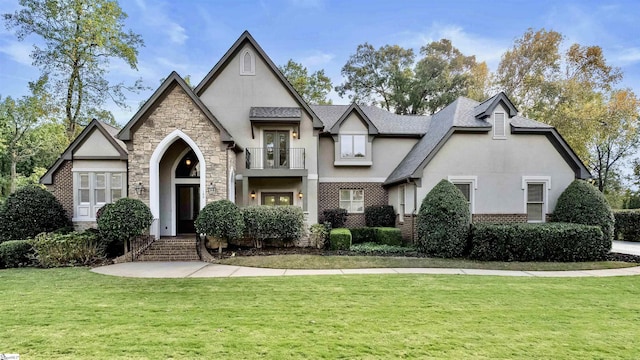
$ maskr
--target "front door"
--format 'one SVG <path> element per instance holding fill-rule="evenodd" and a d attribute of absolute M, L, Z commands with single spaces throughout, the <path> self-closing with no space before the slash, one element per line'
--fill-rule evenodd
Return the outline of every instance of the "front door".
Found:
<path fill-rule="evenodd" d="M 265 163 L 265 168 L 289 168 L 288 154 L 289 152 L 289 131 L 264 131 Z"/>
<path fill-rule="evenodd" d="M 275 192 L 273 193 L 262 193 L 262 205 L 275 206 L 289 205 L 293 205 L 293 192 Z"/>
<path fill-rule="evenodd" d="M 176 186 L 176 206 L 177 228 L 177 233 L 181 234 L 190 233 L 195 233 L 194 222 L 198 215 L 200 207 L 199 200 L 199 185 L 195 184 L 181 184 Z"/>

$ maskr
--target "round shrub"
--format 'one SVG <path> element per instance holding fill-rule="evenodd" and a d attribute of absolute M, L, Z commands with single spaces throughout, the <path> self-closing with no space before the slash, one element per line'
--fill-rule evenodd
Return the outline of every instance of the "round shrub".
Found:
<path fill-rule="evenodd" d="M 151 225 L 153 218 L 152 214 L 148 206 L 138 199 L 125 198 L 121 198 L 104 209 L 101 213 L 97 220 L 98 228 L 106 249 L 107 256 L 116 256 L 123 252 L 116 249 L 122 248 L 124 242 L 135 236 L 142 235 Z"/>
<path fill-rule="evenodd" d="M 453 184 L 446 180 L 442 180 L 429 192 L 422 202 L 418 215 L 417 223 L 418 245 L 419 250 L 431 255 L 441 257 L 458 257 L 462 256 L 467 246 L 468 235 L 470 224 L 470 216 L 468 204 L 462 193 Z"/>
<path fill-rule="evenodd" d="M 324 222 L 330 223 L 332 228 L 343 228 L 347 220 L 347 210 L 340 208 L 333 209 L 324 209 L 323 214 Z"/>
<path fill-rule="evenodd" d="M 568 186 L 558 199 L 555 210 L 553 214 L 553 221 L 558 222 L 564 222 L 598 226 L 602 229 L 603 236 L 602 249 L 604 255 L 610 250 L 614 232 L 614 216 L 610 207 L 603 194 L 596 188 L 592 185 L 584 181 L 579 180 L 575 180 Z"/>
<path fill-rule="evenodd" d="M 35 256 L 31 241 L 33 240 L 11 240 L 0 243 L 0 268 L 10 268 L 30 266 L 35 264 L 34 260 Z"/>
<path fill-rule="evenodd" d="M 197 232 L 203 234 L 225 240 L 232 240 L 242 236 L 244 229 L 244 220 L 241 211 L 235 204 L 228 200 L 219 200 L 208 204 L 201 210 L 194 224 Z"/>
<path fill-rule="evenodd" d="M 0 209 L 0 242 L 10 240 L 18 240 L 32 238 L 36 235 L 43 232 L 49 232 L 72 225 L 64 209 L 58 200 L 49 191 L 37 186 L 28 186 L 18 190 L 8 197 Z"/>
<path fill-rule="evenodd" d="M 389 205 L 377 205 L 365 207 L 364 211 L 365 221 L 367 227 L 394 227 L 396 219 L 396 214 L 393 206 Z"/>

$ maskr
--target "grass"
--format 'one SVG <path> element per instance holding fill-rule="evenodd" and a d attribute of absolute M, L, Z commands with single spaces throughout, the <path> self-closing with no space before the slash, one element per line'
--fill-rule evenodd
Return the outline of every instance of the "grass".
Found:
<path fill-rule="evenodd" d="M 342 269 L 365 268 L 453 268 L 478 269 L 535 271 L 540 270 L 552 270 L 557 271 L 570 270 L 604 269 L 630 267 L 638 264 L 615 261 L 560 263 L 554 262 L 484 262 L 460 259 L 423 258 L 380 256 L 330 256 L 308 255 L 273 255 L 269 256 L 240 256 L 222 259 L 220 263 L 231 265 L 284 269 Z"/>
<path fill-rule="evenodd" d="M 569 359 L 637 358 L 636 342 L 640 329 L 640 284 L 637 277 L 595 278 L 527 278 L 459 276 L 392 275 L 191 279 L 135 279 L 104 276 L 79 268 L 49 270 L 31 269 L 0 270 L 0 352 L 21 353 L 21 359 L 323 359 L 388 359 L 392 358 L 451 359 L 537 359 L 542 358 Z"/>

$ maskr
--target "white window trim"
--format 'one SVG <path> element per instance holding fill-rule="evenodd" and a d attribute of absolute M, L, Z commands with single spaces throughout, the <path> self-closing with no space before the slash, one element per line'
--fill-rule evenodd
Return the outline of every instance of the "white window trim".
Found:
<path fill-rule="evenodd" d="M 350 133 L 342 132 L 339 134 L 340 142 L 340 154 L 339 158 L 343 160 L 354 161 L 364 161 L 368 160 L 367 153 L 368 134 L 364 133 Z M 342 136 L 352 136 L 352 150 L 354 150 L 355 145 L 354 136 L 362 136 L 364 139 L 364 156 L 362 157 L 350 156 L 352 157 L 344 156 L 342 154 Z"/>
<path fill-rule="evenodd" d="M 398 208 L 397 212 L 399 216 L 398 217 L 398 222 L 400 223 L 404 223 L 404 216 L 406 213 L 406 185 L 403 184 L 398 187 Z"/>
<path fill-rule="evenodd" d="M 527 185 L 531 183 L 532 184 L 544 184 L 543 189 L 544 189 L 543 200 L 544 200 L 543 207 L 543 212 L 542 221 L 527 221 L 533 223 L 539 223 L 546 222 L 546 216 L 549 212 L 548 209 L 549 203 L 549 199 L 548 195 L 551 189 L 551 176 L 523 176 L 522 179 L 523 201 L 523 212 L 526 216 L 527 212 Z"/>
<path fill-rule="evenodd" d="M 239 58 L 239 71 L 241 76 L 250 76 L 255 75 L 255 55 L 251 50 L 247 49 L 245 49 L 245 50 L 241 52 L 241 56 Z M 250 64 L 251 67 L 248 71 L 244 66 L 244 59 L 246 54 L 250 54 L 249 55 L 251 59 Z"/>
<path fill-rule="evenodd" d="M 349 209 L 346 209 L 348 214 L 360 214 L 364 213 L 365 203 L 364 198 L 365 194 L 364 193 L 364 189 L 352 188 L 341 188 L 340 187 L 338 196 L 339 208 L 341 208 L 340 206 L 340 202 L 346 200 L 341 200 L 340 195 L 341 191 L 350 191 L 350 197 L 349 201 L 351 206 L 353 202 L 353 191 L 362 191 L 363 197 L 363 201 L 362 199 L 363 205 L 363 211 L 349 211 Z"/>
<path fill-rule="evenodd" d="M 114 168 L 102 169 L 97 168 L 93 169 L 73 169 L 73 200 L 74 204 L 72 217 L 72 221 L 96 221 L 96 212 L 104 205 L 112 202 L 111 183 L 111 178 L 112 174 L 118 174 L 122 177 L 121 198 L 127 196 L 127 191 L 124 183 L 126 180 L 126 171 L 124 170 Z M 88 174 L 89 178 L 89 203 L 80 203 L 78 190 L 80 189 L 80 174 Z M 96 185 L 96 174 L 105 175 L 105 202 L 96 203 L 96 197 L 95 192 L 97 188 Z M 79 207 L 88 207 L 88 216 L 82 216 L 78 215 L 78 211 Z"/>
<path fill-rule="evenodd" d="M 478 181 L 477 176 L 471 175 L 448 175 L 448 181 L 454 184 L 458 183 L 459 184 L 470 184 L 470 210 L 471 214 L 476 214 L 475 205 L 475 193 L 478 188 Z"/>
<path fill-rule="evenodd" d="M 507 131 L 506 133 L 507 125 L 507 118 L 506 113 L 501 111 L 498 111 L 493 113 L 493 139 L 505 140 L 507 137 L 506 138 Z M 496 124 L 495 122 L 497 113 L 498 114 L 502 114 L 504 118 L 503 127 L 503 134 L 505 135 L 496 135 Z"/>

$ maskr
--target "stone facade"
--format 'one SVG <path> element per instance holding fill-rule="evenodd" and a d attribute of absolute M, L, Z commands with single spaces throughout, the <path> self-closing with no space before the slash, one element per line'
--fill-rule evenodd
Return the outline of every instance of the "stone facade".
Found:
<path fill-rule="evenodd" d="M 47 188 L 57 199 L 62 205 L 69 219 L 73 219 L 74 213 L 73 188 L 73 165 L 72 161 L 65 161 L 58 169 L 53 176 L 53 181 L 52 185 L 48 185 Z"/>
<path fill-rule="evenodd" d="M 221 142 L 219 130 L 211 123 L 180 86 L 174 85 L 172 89 L 167 89 L 167 94 L 153 110 L 151 114 L 132 129 L 132 141 L 127 142 L 129 154 L 128 159 L 128 172 L 129 197 L 137 198 L 149 205 L 149 194 L 148 190 L 150 165 L 151 156 L 161 141 L 176 129 L 180 130 L 195 142 L 203 154 L 206 165 L 206 184 L 214 183 L 216 190 L 214 195 L 207 194 L 207 202 L 223 199 L 227 199 L 227 181 L 228 173 L 227 168 L 229 152 L 225 144 Z M 133 186 L 140 182 L 145 186 L 145 190 L 138 196 L 133 189 Z"/>
<path fill-rule="evenodd" d="M 318 213 L 321 220 L 323 215 L 323 210 L 339 208 L 339 189 L 364 189 L 364 207 L 376 205 L 388 205 L 388 192 L 383 188 L 381 183 L 361 182 L 320 182 L 318 190 Z M 345 226 L 349 228 L 365 227 L 365 218 L 363 213 L 361 214 L 349 214 Z"/>

